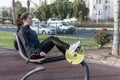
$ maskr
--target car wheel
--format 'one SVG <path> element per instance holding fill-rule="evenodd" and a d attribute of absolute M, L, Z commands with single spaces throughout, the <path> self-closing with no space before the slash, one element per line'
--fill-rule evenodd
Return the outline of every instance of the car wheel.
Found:
<path fill-rule="evenodd" d="M 67 30 L 63 29 L 65 30 L 62 30 L 62 34 L 63 32 L 64 34 L 67 33 Z"/>
<path fill-rule="evenodd" d="M 43 33 L 41 34 L 46 35 L 46 32 L 44 31 L 41 32 Z"/>

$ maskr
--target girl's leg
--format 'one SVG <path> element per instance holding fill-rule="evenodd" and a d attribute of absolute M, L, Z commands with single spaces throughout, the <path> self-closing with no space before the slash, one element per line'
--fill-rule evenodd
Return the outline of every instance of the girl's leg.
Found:
<path fill-rule="evenodd" d="M 41 50 L 47 53 L 55 46 L 64 54 L 65 54 L 66 49 L 69 49 L 70 45 L 62 41 L 58 38 L 53 36 L 52 36 L 48 38 L 42 42 L 40 46 Z"/>
<path fill-rule="evenodd" d="M 65 56 L 66 49 L 62 47 L 56 46 Z"/>

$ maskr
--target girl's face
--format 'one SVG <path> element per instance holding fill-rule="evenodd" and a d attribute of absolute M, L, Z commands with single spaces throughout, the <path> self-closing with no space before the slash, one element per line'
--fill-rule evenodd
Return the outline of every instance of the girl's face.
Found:
<path fill-rule="evenodd" d="M 30 15 L 29 14 L 26 20 L 23 20 L 23 25 L 29 25 L 29 27 L 32 23 L 32 16 Z"/>

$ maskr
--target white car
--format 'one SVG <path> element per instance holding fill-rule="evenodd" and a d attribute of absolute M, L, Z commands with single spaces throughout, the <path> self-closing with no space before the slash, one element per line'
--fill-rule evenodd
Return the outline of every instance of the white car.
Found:
<path fill-rule="evenodd" d="M 37 33 L 41 34 L 45 34 L 54 35 L 55 33 L 55 28 L 52 28 L 46 25 L 47 24 L 42 24 L 39 22 L 40 23 L 35 23 L 33 22 L 32 26 L 31 24 L 31 29 L 35 30 Z M 39 27 L 38 28 L 38 26 L 39 26 Z"/>
<path fill-rule="evenodd" d="M 75 33 L 76 31 L 76 30 L 75 26 L 69 24 L 69 23 L 62 20 L 57 20 L 53 21 L 48 21 L 47 23 L 48 25 L 54 27 L 55 29 L 56 27 L 58 31 L 59 30 L 60 33 L 65 33 L 63 34 L 68 33 Z"/>

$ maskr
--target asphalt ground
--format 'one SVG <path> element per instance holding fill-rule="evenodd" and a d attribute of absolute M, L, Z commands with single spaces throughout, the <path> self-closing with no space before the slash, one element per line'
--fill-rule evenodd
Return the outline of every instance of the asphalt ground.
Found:
<path fill-rule="evenodd" d="M 84 80 L 84 71 L 82 66 L 80 65 L 73 65 L 69 64 L 66 60 L 62 60 L 60 61 L 49 63 L 44 64 L 44 67 L 47 68 L 43 71 L 36 73 L 30 77 L 29 78 L 28 80 Z M 26 73 L 35 67 L 35 65 L 31 63 L 25 64 L 25 62 L 20 56 L 16 50 L 7 49 L 3 48 L 0 48 L 0 80 L 20 80 L 24 75 Z M 96 63 L 91 63 L 87 62 L 88 64 L 88 65 L 90 72 L 90 80 L 120 80 L 120 68 L 113 67 L 105 65 L 101 65 Z"/>

